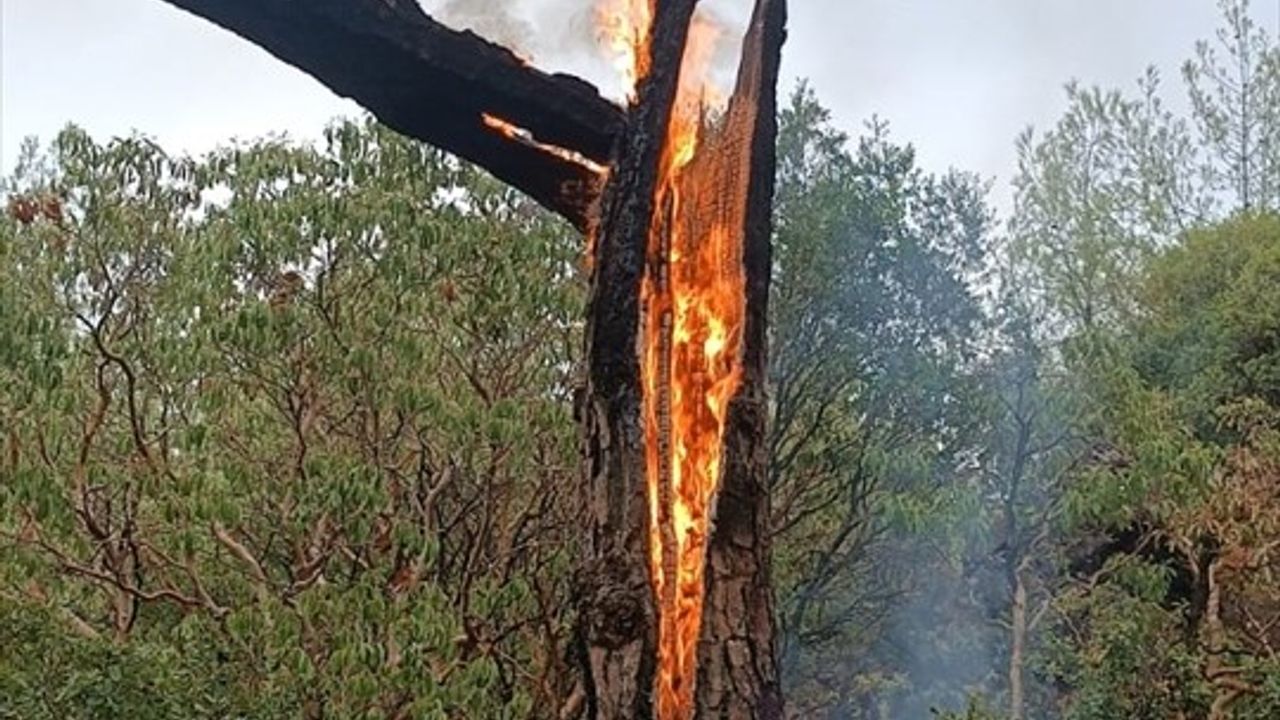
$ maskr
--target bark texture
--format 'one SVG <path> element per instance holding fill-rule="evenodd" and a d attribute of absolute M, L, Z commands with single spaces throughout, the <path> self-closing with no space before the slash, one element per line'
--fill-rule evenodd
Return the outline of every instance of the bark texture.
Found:
<path fill-rule="evenodd" d="M 1021 568 L 1015 571 L 1013 579 L 1013 594 L 1011 608 L 1011 639 L 1008 677 L 1009 689 L 1010 720 L 1023 720 L 1025 713 L 1025 695 L 1023 675 L 1028 627 L 1028 595 Z"/>
<path fill-rule="evenodd" d="M 624 110 L 600 96 L 593 86 L 573 76 L 548 74 L 531 67 L 507 49 L 484 40 L 473 33 L 451 30 L 424 14 L 415 0 L 164 0 L 230 30 L 320 81 L 337 94 L 355 100 L 388 127 L 456 154 L 479 165 L 584 230 L 600 189 L 600 177 L 584 165 L 555 156 L 486 128 L 481 114 L 488 113 L 529 131 L 539 142 L 564 148 L 605 166 L 624 127 Z"/>
<path fill-rule="evenodd" d="M 649 571 L 649 527 L 640 369 L 640 296 L 661 156 L 678 86 L 681 61 L 697 0 L 655 0 L 650 65 L 633 106 L 625 113 L 580 79 L 538 72 L 507 50 L 469 33 L 447 29 L 424 14 L 415 0 L 164 0 L 240 35 L 369 109 L 383 124 L 476 163 L 594 236 L 595 258 L 587 326 L 588 377 L 578 408 L 583 427 L 588 553 L 576 580 L 580 619 L 577 644 L 584 671 L 584 713 L 594 720 L 652 719 L 658 623 Z M 736 88 L 722 133 L 710 151 L 722 155 L 702 185 L 706 198 L 726 187 L 745 198 L 744 213 L 735 217 L 734 229 L 742 233 L 747 298 L 741 383 L 728 411 L 723 474 L 707 548 L 706 601 L 698 653 L 697 716 L 708 718 L 782 718 L 782 707 L 774 658 L 772 601 L 769 573 L 766 419 L 767 310 L 776 130 L 776 87 L 786 16 L 786 0 L 757 0 Z M 606 187 L 591 168 L 495 131 L 484 123 L 486 113 L 529 132 L 538 143 L 553 145 L 612 168 Z"/>
<path fill-rule="evenodd" d="M 735 155 L 738 164 L 723 180 L 722 189 L 737 182 L 746 196 L 743 223 L 746 305 L 746 323 L 743 339 L 743 372 L 739 389 L 730 405 L 725 436 L 725 467 L 715 507 L 708 551 L 704 617 L 699 649 L 697 697 L 697 717 L 738 720 L 782 718 L 783 708 L 775 659 L 773 598 L 770 572 L 767 419 L 767 317 L 771 272 L 772 208 L 775 185 L 777 114 L 776 90 L 787 15 L 786 0 L 757 0 L 745 44 L 737 83 L 724 127 L 728 135 L 717 150 Z"/>
<path fill-rule="evenodd" d="M 1223 604 L 1221 574 L 1225 563 L 1223 557 L 1216 557 L 1207 564 L 1204 574 L 1208 590 L 1204 615 L 1201 626 L 1202 641 L 1208 656 L 1204 669 L 1204 676 L 1213 689 L 1214 695 L 1206 720 L 1230 720 L 1234 706 L 1240 698 L 1254 692 L 1255 688 L 1242 677 L 1244 673 L 1242 668 L 1231 666 L 1228 662 L 1230 646 L 1227 628 L 1223 618 Z"/>
<path fill-rule="evenodd" d="M 782 718 L 782 704 L 775 663 L 773 612 L 769 570 L 766 423 L 767 307 L 770 273 L 776 130 L 776 85 L 786 18 L 785 0 L 758 0 L 747 37 L 738 82 L 726 116 L 712 127 L 689 168 L 691 197 L 700 226 L 725 225 L 742 239 L 747 301 L 742 380 L 730 406 L 725 437 L 724 472 L 715 505 L 708 548 L 703 619 L 698 654 L 696 717 L 740 720 Z M 586 421 L 588 471 L 593 513 L 592 556 L 583 586 L 587 652 L 594 718 L 652 718 L 651 696 L 656 619 L 649 578 L 646 484 L 639 355 L 640 287 L 652 217 L 657 165 L 675 86 L 673 80 L 683 45 L 683 31 L 663 23 L 687 24 L 692 3 L 661 5 L 654 40 L 651 86 L 643 90 L 614 180 L 605 195 L 588 341 L 590 376 Z M 624 641 L 606 618 L 633 632 Z"/>
<path fill-rule="evenodd" d="M 588 692 L 587 715 L 594 720 L 652 719 L 658 620 L 649 575 L 648 507 L 640 366 L 640 295 L 666 130 L 678 90 L 680 64 L 696 0 L 658 2 L 651 43 L 654 61 L 648 78 L 642 79 L 601 205 L 587 327 L 588 378 L 582 413 L 587 497 L 591 526 L 587 545 L 589 556 L 580 573 L 578 584 L 580 630 Z"/>

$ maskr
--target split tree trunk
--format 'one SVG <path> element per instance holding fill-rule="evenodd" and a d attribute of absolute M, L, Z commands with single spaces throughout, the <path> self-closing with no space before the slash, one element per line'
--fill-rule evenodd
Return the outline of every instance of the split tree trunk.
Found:
<path fill-rule="evenodd" d="M 708 551 L 706 601 L 698 658 L 697 717 L 781 719 L 783 709 L 776 665 L 775 626 L 770 569 L 767 423 L 767 307 L 772 266 L 772 214 L 775 185 L 777 120 L 777 85 L 787 12 L 785 0 L 758 0 L 744 47 L 742 65 L 725 124 L 732 136 L 722 141 L 721 152 L 739 153 L 734 173 L 744 185 L 746 215 L 743 219 L 746 311 L 743 345 L 743 373 L 739 390 L 730 405 L 725 436 L 725 467 L 713 514 L 713 525 Z"/>
<path fill-rule="evenodd" d="M 649 521 L 640 355 L 641 285 L 644 275 L 664 143 L 678 88 L 680 64 L 696 0 L 673 0 L 659 4 L 652 31 L 651 46 L 654 60 L 649 75 L 641 82 L 600 208 L 586 339 L 587 385 L 582 412 L 587 499 L 591 526 L 587 546 L 589 556 L 578 576 L 579 624 L 588 697 L 588 717 L 594 720 L 648 719 L 654 716 L 653 688 L 656 675 L 658 619 L 648 566 Z"/>
<path fill-rule="evenodd" d="M 677 89 L 682 56 L 696 0 L 653 0 L 652 61 L 635 105 L 625 115 L 581 79 L 539 72 L 506 50 L 469 33 L 447 29 L 424 14 L 415 0 L 163 0 L 237 33 L 370 110 L 387 126 L 473 161 L 598 238 L 587 333 L 588 383 L 581 407 L 590 516 L 589 553 L 577 577 L 588 716 L 594 720 L 652 719 L 658 621 L 649 574 L 648 521 L 639 352 L 640 292 L 662 148 Z M 721 482 L 708 541 L 703 619 L 698 654 L 696 716 L 734 720 L 782 718 L 782 706 L 776 671 L 769 563 L 766 428 L 767 309 L 776 131 L 776 90 L 787 0 L 757 0 L 725 132 L 711 149 L 728 159 L 705 182 L 731 185 L 746 198 L 745 212 L 730 230 L 741 233 L 746 284 L 742 380 L 728 411 Z M 488 114 L 528 131 L 537 140 L 612 168 L 603 196 L 599 174 L 589 165 L 493 131 L 484 121 Z"/>
<path fill-rule="evenodd" d="M 681 54 L 694 4 L 691 0 L 658 3 L 650 77 L 641 86 L 628 133 L 603 200 L 588 332 L 589 380 L 584 417 L 589 498 L 593 526 L 589 545 L 591 556 L 581 577 L 580 594 L 591 716 L 605 720 L 653 717 L 654 664 L 658 625 L 649 574 L 648 509 L 639 350 L 640 290 L 654 210 L 659 161 L 674 99 Z M 746 299 L 742 378 L 729 408 L 725 434 L 724 471 L 715 504 L 707 552 L 704 607 L 698 654 L 696 718 L 781 719 L 783 711 L 774 655 L 774 623 L 769 567 L 766 426 L 767 305 L 770 275 L 776 129 L 776 86 L 786 18 L 786 0 L 758 0 L 747 36 L 736 89 L 718 130 L 702 142 L 689 172 L 700 173 L 692 201 L 709 228 L 713 218 L 732 222 L 728 229 L 742 238 Z M 745 214 L 717 202 L 720 195 L 745 198 Z"/>

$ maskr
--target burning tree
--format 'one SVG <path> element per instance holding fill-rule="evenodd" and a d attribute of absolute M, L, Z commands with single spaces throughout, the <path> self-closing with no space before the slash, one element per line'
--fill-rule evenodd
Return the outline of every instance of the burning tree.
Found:
<path fill-rule="evenodd" d="M 610 0 L 600 9 L 624 73 L 634 85 L 626 108 L 619 108 L 581 79 L 540 72 L 506 49 L 433 21 L 412 0 L 166 0 L 250 40 L 367 108 L 387 126 L 473 161 L 562 216 L 588 236 L 592 271 L 587 338 L 588 380 L 581 400 L 589 554 L 578 573 L 579 651 L 584 680 L 581 704 L 564 714 L 603 718 L 777 718 L 783 715 L 774 657 L 767 526 L 765 368 L 777 77 L 786 16 L 786 0 L 756 0 L 733 92 L 721 108 L 707 108 L 704 80 L 710 29 L 695 16 L 697 0 Z"/>

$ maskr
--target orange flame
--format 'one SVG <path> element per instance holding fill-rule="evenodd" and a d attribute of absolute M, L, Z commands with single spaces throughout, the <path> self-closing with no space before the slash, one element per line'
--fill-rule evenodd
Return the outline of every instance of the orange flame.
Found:
<path fill-rule="evenodd" d="M 564 160 L 580 165 L 603 179 L 608 177 L 609 167 L 592 160 L 579 152 L 558 146 L 537 141 L 531 132 L 508 121 L 488 113 L 482 113 L 482 121 L 486 126 L 507 137 Z M 584 260 L 589 270 L 595 253 L 596 230 L 593 226 L 587 234 L 587 245 Z"/>
<path fill-rule="evenodd" d="M 647 74 L 649 69 L 649 35 L 653 19 L 654 0 L 599 0 L 595 9 L 597 40 L 622 79 L 627 98 L 634 101 L 636 86 Z"/>
<path fill-rule="evenodd" d="M 704 602 L 705 562 L 715 494 L 720 481 L 727 409 L 740 381 L 742 328 L 745 316 L 745 286 L 741 242 L 716 206 L 723 200 L 718 153 L 700 154 L 710 108 L 724 99 L 707 80 L 720 29 L 706 16 L 698 14 L 692 23 L 681 69 L 679 88 L 661 156 L 653 222 L 648 245 L 648 268 L 641 287 L 643 318 L 641 364 L 646 445 L 646 468 L 650 522 L 650 569 L 659 619 L 655 713 L 658 720 L 685 720 L 693 716 L 697 652 Z M 647 0 L 607 0 L 599 13 L 602 33 L 613 40 L 608 44 L 622 64 L 623 78 L 633 96 L 635 82 L 648 72 L 647 28 L 653 14 Z"/>
<path fill-rule="evenodd" d="M 509 138 L 527 145 L 559 158 L 579 165 L 598 175 L 607 175 L 608 171 L 607 167 L 590 159 L 581 153 L 558 146 L 537 141 L 530 131 L 489 113 L 482 113 L 482 120 L 486 126 Z"/>

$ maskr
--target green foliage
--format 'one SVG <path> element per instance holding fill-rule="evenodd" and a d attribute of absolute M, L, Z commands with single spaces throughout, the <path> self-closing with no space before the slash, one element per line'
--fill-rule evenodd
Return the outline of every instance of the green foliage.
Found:
<path fill-rule="evenodd" d="M 1161 257 L 1154 265 L 1145 288 L 1147 313 L 1137 364 L 1145 379 L 1176 396 L 1182 414 L 1192 419 L 1203 437 L 1218 437 L 1228 405 L 1239 398 L 1253 398 L 1273 406 L 1280 406 L 1280 340 L 1277 336 L 1276 318 L 1280 316 L 1280 219 L 1271 216 L 1237 218 L 1222 225 L 1191 233 L 1182 245 Z"/>
<path fill-rule="evenodd" d="M 1210 692 L 1200 673 L 1199 661 L 1181 641 L 1179 611 L 1160 606 L 1169 582 L 1166 569 L 1123 560 L 1112 581 L 1093 589 L 1070 592 L 1058 599 L 1064 623 L 1050 636 L 1041 669 L 1074 690 L 1069 707 L 1062 717 L 1067 720 L 1102 720 L 1121 717 L 1139 720 L 1154 720 L 1182 715 L 1200 717 L 1208 708 Z"/>
<path fill-rule="evenodd" d="M 1130 99 L 1119 92 L 1067 85 L 1068 110 L 1052 128 L 1039 137 L 1028 131 L 1018 139 L 1019 171 L 1014 183 L 1016 205 L 1010 223 L 1010 262 L 1031 268 L 1017 277 L 1028 296 L 1046 307 L 1046 332 L 1061 340 L 1065 333 L 1083 328 L 1112 327 L 1135 312 L 1130 281 L 1151 253 L 1208 212 L 1209 202 L 1195 176 L 1186 172 L 1197 163 L 1197 153 L 1186 122 L 1173 115 L 1161 102 L 1159 77 L 1151 70 L 1139 83 L 1140 95 Z"/>
<path fill-rule="evenodd" d="M 968 705 L 963 712 L 933 710 L 933 715 L 939 720 L 998 720 L 1002 715 L 988 707 L 980 698 L 974 697 L 969 700 Z"/>
<path fill-rule="evenodd" d="M 333 126 L 322 150 L 268 141 L 220 150 L 203 159 L 174 158 L 140 137 L 99 144 L 74 127 L 57 136 L 41 173 L 19 175 L 11 191 L 51 209 L 33 220 L 14 212 L 0 226 L 0 412 L 7 450 L 0 471 L 0 595 L 5 603 L 8 658 L 43 657 L 45 667 L 0 661 L 0 715 L 18 717 L 541 717 L 533 692 L 559 693 L 567 559 L 573 552 L 571 480 L 576 472 L 574 431 L 568 408 L 581 303 L 576 236 L 497 182 L 441 154 L 367 123 Z M 542 673 L 541 688 L 517 679 Z"/>
<path fill-rule="evenodd" d="M 122 717 L 156 720 L 225 717 L 229 711 L 218 685 L 225 677 L 218 672 L 219 664 L 210 647 L 173 637 L 155 642 L 118 644 L 104 638 L 69 635 L 64 628 L 67 619 L 57 617 L 57 609 L 0 600 L 0 709 L 0 717 L 9 720 L 37 720 L 70 718 L 111 720 Z"/>
<path fill-rule="evenodd" d="M 1197 44 L 1195 56 L 1184 64 L 1183 70 L 1196 128 L 1206 156 L 1202 173 L 1212 191 L 1232 197 L 1235 208 L 1246 210 L 1280 210 L 1280 165 L 1274 149 L 1280 136 L 1280 59 L 1274 40 L 1254 19 L 1250 0 L 1219 0 L 1223 23 L 1216 33 L 1216 42 L 1202 41 Z"/>
<path fill-rule="evenodd" d="M 1064 420 L 1073 439 L 1059 491 L 1040 500 L 1061 506 L 1029 575 L 1044 602 L 1044 621 L 1033 637 L 1035 674 L 1029 717 L 1274 717 L 1272 634 L 1249 618 L 1275 617 L 1280 601 L 1267 579 L 1275 572 L 1277 456 L 1274 443 L 1279 381 L 1275 354 L 1275 319 L 1280 312 L 1275 208 L 1274 101 L 1280 82 L 1275 45 L 1251 19 L 1246 0 L 1222 0 L 1223 22 L 1216 47 L 1204 42 L 1183 71 L 1192 111 L 1185 119 L 1165 108 L 1154 72 L 1143 78 L 1138 96 L 1070 85 L 1068 111 L 1047 133 L 1022 138 L 1007 280 L 1011 298 L 1027 319 L 1028 337 L 1071 400 Z"/>
<path fill-rule="evenodd" d="M 1094 533 L 1121 538 L 1119 547 L 1106 551 L 1104 566 L 1065 583 L 1052 602 L 1059 619 L 1046 634 L 1039 671 L 1067 690 L 1064 717 L 1078 719 L 1193 717 L 1229 712 L 1228 717 L 1264 717 L 1279 710 L 1269 689 L 1274 666 L 1269 648 L 1271 632 L 1248 618 L 1273 617 L 1280 603 L 1269 580 L 1277 559 L 1277 447 L 1274 443 L 1280 383 L 1273 340 L 1280 295 L 1276 249 L 1280 223 L 1273 216 L 1245 215 L 1188 233 L 1176 244 L 1152 258 L 1134 283 L 1138 311 L 1127 324 L 1105 332 L 1083 333 L 1064 357 L 1090 385 L 1088 426 L 1102 449 L 1081 465 L 1066 496 L 1068 531 L 1083 539 Z"/>
<path fill-rule="evenodd" d="M 932 581 L 914 571 L 910 555 L 932 553 L 933 544 L 958 545 L 977 497 L 953 478 L 975 429 L 976 383 L 969 372 L 987 323 L 975 287 L 982 274 L 991 221 L 982 182 L 961 172 L 932 177 L 918 168 L 912 147 L 892 143 L 883 124 L 874 122 L 856 143 L 830 126 L 829 114 L 803 84 L 781 113 L 771 380 L 775 399 L 771 475 L 777 533 L 774 576 L 778 585 L 784 672 L 790 697 L 798 709 L 837 707 L 851 713 L 865 704 L 924 698 L 923 658 L 881 656 L 876 646 L 887 637 L 902 596 Z"/>

